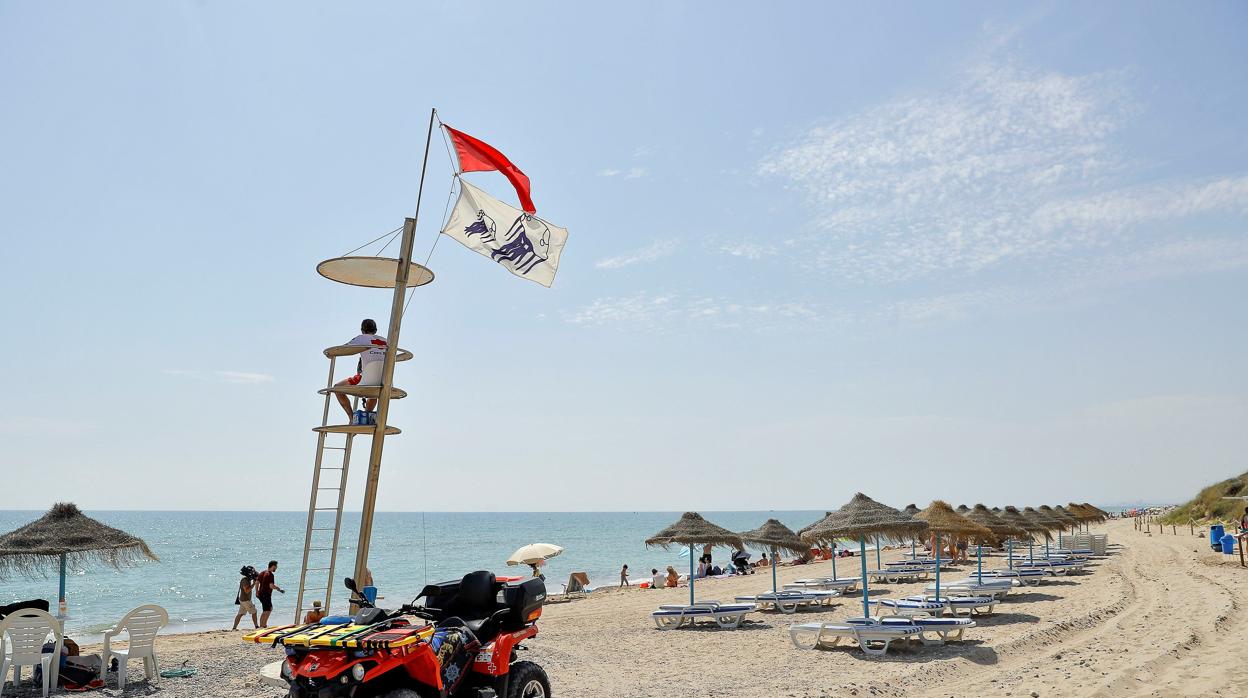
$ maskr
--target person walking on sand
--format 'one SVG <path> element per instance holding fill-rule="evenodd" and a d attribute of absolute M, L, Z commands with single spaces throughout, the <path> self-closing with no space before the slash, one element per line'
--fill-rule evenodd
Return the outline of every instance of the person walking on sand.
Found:
<path fill-rule="evenodd" d="M 250 614 L 254 629 L 259 627 L 256 608 L 252 600 L 252 594 L 254 586 L 253 578 L 245 573 L 240 580 L 236 600 L 238 611 L 234 620 L 232 630 L 237 630 L 241 620 L 245 615 Z M 254 574 L 254 568 L 245 567 L 244 572 L 249 571 Z"/>
<path fill-rule="evenodd" d="M 376 322 L 371 319 L 364 319 L 361 324 L 361 334 L 349 341 L 348 345 L 361 345 L 374 347 L 363 352 L 358 360 L 356 374 L 335 384 L 335 386 L 380 385 L 387 344 L 385 338 L 378 336 Z M 349 423 L 353 416 L 349 396 L 337 392 L 336 397 L 347 416 Z M 377 401 L 374 397 L 363 400 L 365 411 L 374 411 Z"/>
<path fill-rule="evenodd" d="M 622 568 L 620 574 L 620 587 L 625 587 L 629 586 L 628 573 L 628 566 L 626 563 Z"/>
<path fill-rule="evenodd" d="M 256 595 L 262 606 L 262 613 L 260 619 L 260 628 L 268 627 L 267 622 L 273 609 L 272 592 L 275 588 L 279 592 L 285 594 L 284 590 L 275 583 L 275 573 L 278 567 L 278 561 L 273 560 L 268 563 L 267 569 L 259 574 L 256 581 Z"/>

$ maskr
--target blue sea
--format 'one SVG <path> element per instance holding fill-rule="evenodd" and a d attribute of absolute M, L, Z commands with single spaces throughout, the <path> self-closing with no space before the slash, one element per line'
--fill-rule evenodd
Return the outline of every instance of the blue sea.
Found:
<path fill-rule="evenodd" d="M 229 627 L 237 610 L 233 603 L 241 565 L 251 564 L 260 570 L 271 558 L 279 561 L 277 581 L 288 593 L 276 595 L 272 624 L 292 622 L 307 512 L 159 512 L 95 511 L 86 514 L 142 538 L 161 559 L 120 570 L 100 566 L 71 572 L 67 584 L 67 632 L 80 641 L 93 641 L 131 608 L 144 603 L 157 603 L 169 610 L 172 633 Z M 647 548 L 642 541 L 678 519 L 680 512 L 529 513 L 414 513 L 380 512 L 376 515 L 369 562 L 385 606 L 413 599 L 425 583 L 457 578 L 468 571 L 486 568 L 499 574 L 526 574 L 528 567 L 506 567 L 507 556 L 524 544 L 539 542 L 561 545 L 566 551 L 549 561 L 544 569 L 551 591 L 558 591 L 572 571 L 585 571 L 594 585 L 618 585 L 620 566 L 628 563 L 633 579 L 647 578 L 651 569 L 673 565 L 684 572 L 689 560 L 676 549 Z M 821 517 L 824 511 L 733 512 L 702 512 L 710 521 L 739 532 L 758 527 L 768 518 L 777 518 L 795 530 Z M 47 577 L 0 579 L 0 604 L 31 598 L 47 598 L 55 607 L 58 579 L 51 567 Z M 359 513 L 345 513 L 336 577 L 338 583 L 353 570 Z M 38 518 L 44 512 L 0 510 L 0 531 L 10 531 Z M 334 609 L 343 608 L 347 593 L 339 586 L 333 597 Z M 730 552 L 726 549 L 713 553 L 721 565 Z"/>

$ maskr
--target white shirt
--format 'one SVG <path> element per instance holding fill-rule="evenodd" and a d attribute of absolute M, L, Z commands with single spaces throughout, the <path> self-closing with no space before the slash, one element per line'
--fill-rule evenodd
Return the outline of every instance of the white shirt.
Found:
<path fill-rule="evenodd" d="M 384 361 L 387 343 L 385 339 L 377 335 L 371 335 L 361 334 L 348 342 L 348 345 L 375 345 L 375 348 L 371 349 L 360 354 L 360 362 L 361 368 L 365 365 L 378 361 Z"/>
<path fill-rule="evenodd" d="M 666 574 L 661 572 L 660 572 L 653 575 L 651 580 L 652 588 L 661 588 L 665 586 L 666 582 Z"/>

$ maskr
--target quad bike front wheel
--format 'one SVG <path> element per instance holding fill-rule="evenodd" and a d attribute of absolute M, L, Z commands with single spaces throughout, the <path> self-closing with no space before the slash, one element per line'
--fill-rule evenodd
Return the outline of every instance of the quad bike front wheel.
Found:
<path fill-rule="evenodd" d="M 537 664 L 527 661 L 520 661 L 511 665 L 509 673 L 508 690 L 506 698 L 550 698 L 552 695 L 548 678 L 544 670 Z"/>

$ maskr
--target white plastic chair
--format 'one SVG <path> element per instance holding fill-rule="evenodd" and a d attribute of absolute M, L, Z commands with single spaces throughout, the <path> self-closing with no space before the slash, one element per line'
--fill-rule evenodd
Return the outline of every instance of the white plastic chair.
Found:
<path fill-rule="evenodd" d="M 0 624 L 0 697 L 3 693 L 4 678 L 8 675 L 9 666 L 13 666 L 13 684 L 16 689 L 20 684 L 21 666 L 40 666 L 42 675 L 42 695 L 46 698 L 53 687 L 57 686 L 59 680 L 60 656 L 63 644 L 63 634 L 59 622 L 47 612 L 36 609 L 24 609 L 7 616 Z M 42 649 L 50 635 L 55 639 L 54 650 L 47 654 Z"/>
<path fill-rule="evenodd" d="M 127 613 L 118 624 L 104 633 L 101 670 L 101 680 L 105 676 L 112 656 L 118 659 L 117 681 L 119 689 L 124 689 L 127 679 L 127 664 L 130 659 L 143 659 L 148 680 L 153 683 L 157 682 L 159 675 L 157 659 L 154 653 L 154 641 L 159 630 L 168 624 L 168 615 L 166 610 L 157 605 L 143 605 Z M 111 644 L 115 637 L 125 632 L 129 634 L 128 648 L 124 650 L 113 649 Z"/>

